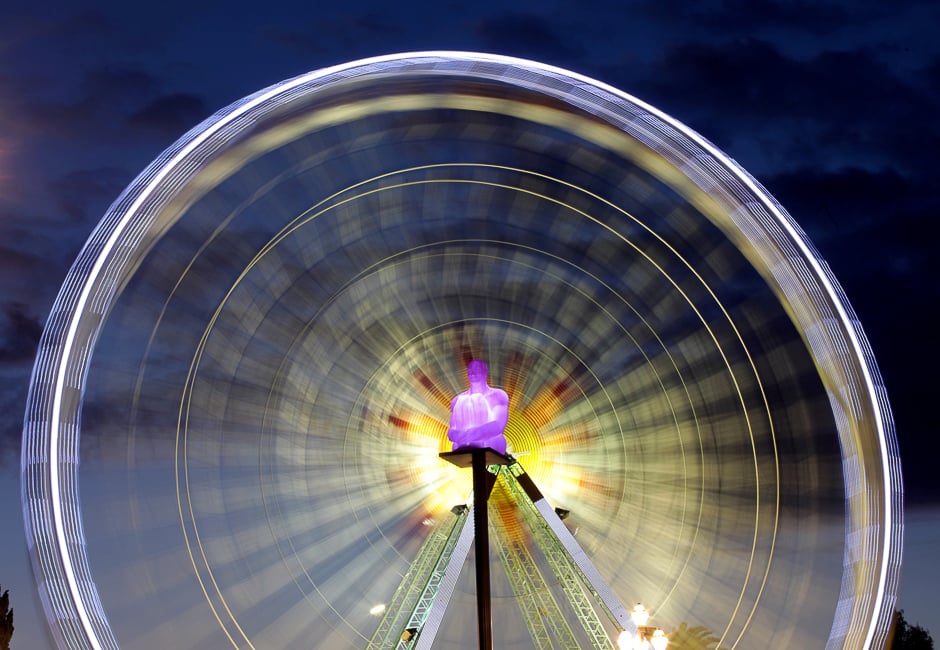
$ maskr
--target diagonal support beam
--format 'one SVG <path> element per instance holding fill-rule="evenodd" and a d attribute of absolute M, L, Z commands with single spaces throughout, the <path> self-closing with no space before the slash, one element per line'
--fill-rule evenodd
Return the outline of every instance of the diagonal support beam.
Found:
<path fill-rule="evenodd" d="M 466 561 L 474 537 L 473 512 L 475 508 L 471 507 L 468 517 L 464 521 L 457 540 L 442 572 L 438 586 L 423 622 L 418 631 L 418 635 L 414 646 L 414 650 L 431 650 L 445 613 L 448 604 L 453 594 L 461 568 Z"/>
<path fill-rule="evenodd" d="M 522 467 L 516 462 L 513 473 L 517 481 L 531 501 L 533 506 L 551 531 L 556 539 L 562 546 L 592 592 L 611 617 L 621 628 L 635 635 L 637 631 L 628 611 L 619 600 L 574 537 Z"/>

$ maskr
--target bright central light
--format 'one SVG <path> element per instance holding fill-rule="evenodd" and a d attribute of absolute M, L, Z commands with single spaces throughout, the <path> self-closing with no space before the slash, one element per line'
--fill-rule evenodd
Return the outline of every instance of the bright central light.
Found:
<path fill-rule="evenodd" d="M 617 638 L 617 645 L 619 650 L 631 650 L 633 638 L 629 631 L 624 630 L 620 632 Z"/>

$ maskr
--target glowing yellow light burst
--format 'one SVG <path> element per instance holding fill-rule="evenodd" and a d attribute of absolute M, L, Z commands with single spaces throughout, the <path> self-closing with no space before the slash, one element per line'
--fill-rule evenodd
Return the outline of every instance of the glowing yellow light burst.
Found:
<path fill-rule="evenodd" d="M 408 420 L 406 425 L 403 429 L 410 442 L 418 449 L 412 465 L 412 477 L 416 484 L 430 489 L 425 505 L 430 514 L 435 514 L 449 510 L 455 505 L 467 502 L 472 489 L 472 478 L 468 472 L 463 472 L 451 464 L 441 460 L 438 454 L 451 450 L 451 443 L 447 436 L 447 424 L 429 415 L 417 414 Z"/>
<path fill-rule="evenodd" d="M 414 483 L 428 489 L 425 506 L 429 512 L 436 513 L 448 510 L 457 504 L 466 502 L 472 490 L 472 478 L 470 474 L 439 458 L 439 453 L 450 451 L 453 447 L 447 436 L 447 425 L 435 417 L 424 414 L 412 414 L 407 418 L 396 418 L 395 425 L 399 427 L 410 447 L 416 450 L 413 457 L 411 476 Z M 505 431 L 509 452 L 516 457 L 533 479 L 555 498 L 562 498 L 575 493 L 581 484 L 581 472 L 575 467 L 548 460 L 543 453 L 543 436 L 527 414 L 519 411 L 510 411 L 509 418 Z M 556 436 L 552 436 L 553 446 L 557 448 L 564 447 L 565 443 Z M 572 435 L 563 437 L 569 444 L 579 437 Z"/>
<path fill-rule="evenodd" d="M 582 473 L 579 468 L 552 459 L 573 446 L 584 442 L 585 434 L 578 426 L 566 426 L 550 431 L 546 430 L 562 411 L 567 395 L 558 388 L 567 384 L 556 384 L 554 388 L 544 387 L 523 409 L 510 411 L 505 433 L 509 453 L 514 456 L 538 484 L 554 499 L 564 499 L 576 493 L 582 485 Z M 411 475 L 414 482 L 428 490 L 425 506 L 429 512 L 436 513 L 448 510 L 457 504 L 466 502 L 472 490 L 471 475 L 440 459 L 438 454 L 452 450 L 452 445 L 447 436 L 447 425 L 437 417 L 413 412 L 406 417 L 395 418 L 394 424 L 398 427 L 410 446 L 416 450 Z M 427 392 L 431 402 L 442 403 L 441 392 L 422 372 L 417 378 Z M 552 455 L 544 453 L 547 446 L 552 448 Z"/>
<path fill-rule="evenodd" d="M 589 434 L 586 426 L 568 425 L 555 428 L 551 427 L 555 420 L 577 396 L 576 383 L 566 378 L 543 387 L 536 394 L 520 411 L 511 411 L 506 430 L 506 436 L 513 454 L 551 500 L 561 500 L 573 495 L 580 489 L 582 473 L 578 467 L 558 461 L 566 451 L 586 443 Z"/>
<path fill-rule="evenodd" d="M 545 493 L 555 499 L 564 499 L 577 493 L 582 488 L 582 472 L 576 466 L 567 464 L 543 463 L 544 477 L 540 483 Z"/>
<path fill-rule="evenodd" d="M 507 440 L 507 447 L 510 453 L 517 458 L 530 475 L 537 479 L 543 475 L 542 444 L 542 439 L 536 426 L 524 413 L 511 410 L 504 433 Z"/>

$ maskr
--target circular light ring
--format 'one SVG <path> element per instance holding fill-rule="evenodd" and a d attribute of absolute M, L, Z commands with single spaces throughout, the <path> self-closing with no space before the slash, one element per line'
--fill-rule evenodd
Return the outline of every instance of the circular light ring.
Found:
<path fill-rule="evenodd" d="M 207 168 L 226 176 L 225 153 L 251 125 L 291 108 L 292 103 L 342 88 L 344 83 L 379 82 L 432 74 L 451 79 L 484 79 L 531 90 L 547 98 L 544 106 L 532 107 L 528 118 L 564 128 L 568 110 L 597 118 L 596 131 L 587 120 L 570 122 L 584 140 L 608 136 L 610 125 L 628 135 L 620 144 L 633 148 L 626 154 L 690 201 L 730 238 L 769 284 L 803 336 L 829 394 L 840 437 L 846 485 L 847 528 L 844 585 L 828 647 L 869 647 L 883 642 L 894 607 L 899 579 L 901 527 L 901 483 L 895 436 L 884 389 L 867 341 L 837 282 L 790 217 L 746 172 L 696 133 L 653 108 L 611 87 L 572 73 L 530 62 L 490 55 L 443 52 L 380 57 L 314 72 L 266 89 L 228 107 L 188 133 L 141 174 L 110 209 L 89 240 L 66 279 L 43 334 L 28 397 L 22 460 L 24 518 L 41 595 L 57 642 L 68 647 L 117 647 L 89 569 L 76 493 L 81 407 L 90 356 L 113 300 L 133 274 L 135 266 L 172 223 L 172 214 L 206 189 Z M 501 113 L 508 106 L 498 98 L 461 95 L 455 108 Z M 312 114 L 319 119 L 350 119 L 349 106 L 342 106 L 343 115 L 329 115 L 329 106 Z M 398 108 L 409 109 L 409 96 L 401 95 Z"/>

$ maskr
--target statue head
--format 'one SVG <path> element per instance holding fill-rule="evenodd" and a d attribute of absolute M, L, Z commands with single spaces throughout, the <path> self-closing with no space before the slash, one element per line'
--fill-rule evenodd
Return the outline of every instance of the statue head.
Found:
<path fill-rule="evenodd" d="M 477 383 L 486 381 L 488 374 L 488 369 L 486 364 L 484 361 L 477 359 L 472 359 L 467 366 L 467 375 L 471 385 Z"/>

